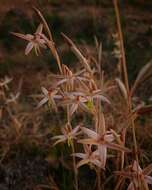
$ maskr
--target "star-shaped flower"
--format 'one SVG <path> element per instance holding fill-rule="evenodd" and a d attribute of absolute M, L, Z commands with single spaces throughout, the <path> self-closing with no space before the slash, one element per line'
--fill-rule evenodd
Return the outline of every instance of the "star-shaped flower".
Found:
<path fill-rule="evenodd" d="M 89 110 L 86 104 L 84 104 L 88 102 L 88 100 L 85 96 L 84 93 L 78 92 L 72 92 L 64 94 L 68 97 L 60 103 L 63 105 L 69 105 L 70 109 L 69 108 L 70 116 L 71 116 L 79 109 L 77 108 L 81 108 L 84 111 L 89 112 Z"/>
<path fill-rule="evenodd" d="M 43 30 L 43 26 L 44 25 L 40 24 L 37 29 L 36 31 L 33 35 L 29 34 L 25 34 L 25 35 L 23 34 L 12 32 L 12 34 L 27 41 L 28 41 L 28 43 L 25 49 L 25 55 L 28 55 L 31 51 L 34 47 L 34 49 L 37 56 L 40 52 L 40 47 L 45 48 L 46 48 L 46 47 L 45 43 L 46 44 L 45 40 L 41 38 L 42 30 Z"/>
<path fill-rule="evenodd" d="M 52 77 L 53 77 L 59 80 L 57 83 L 57 86 L 67 83 L 66 84 L 71 87 L 72 91 L 73 90 L 76 82 L 82 83 L 83 82 L 88 81 L 90 80 L 85 77 L 81 75 L 85 72 L 85 69 L 82 70 L 77 72 L 78 73 L 73 73 L 66 65 L 62 65 L 63 70 L 63 74 L 61 75 L 53 75 L 52 73 Z"/>
<path fill-rule="evenodd" d="M 8 91 L 9 86 L 8 88 L 8 85 L 13 79 L 6 76 L 5 77 L 4 79 L 0 81 L 0 87 L 5 87 Z"/>
<path fill-rule="evenodd" d="M 52 105 L 53 109 L 55 109 L 56 112 L 57 110 L 57 106 L 55 100 L 56 99 L 61 99 L 62 97 L 63 96 L 56 94 L 58 93 L 58 89 L 51 89 L 47 90 L 45 87 L 41 87 L 41 89 L 43 93 L 42 97 L 44 98 L 39 102 L 39 103 L 37 107 L 38 108 L 42 106 L 44 104 L 48 102 L 49 102 L 49 105 Z"/>
<path fill-rule="evenodd" d="M 72 155 L 82 159 L 82 160 L 78 162 L 77 167 L 78 168 L 82 166 L 83 165 L 87 164 L 91 165 L 89 164 L 96 166 L 100 168 L 102 168 L 102 163 L 101 163 L 98 150 L 93 151 L 91 150 L 91 146 L 89 145 L 84 145 L 84 149 L 85 153 L 76 153 L 72 154 Z"/>
<path fill-rule="evenodd" d="M 67 141 L 69 146 L 71 145 L 72 147 L 72 140 L 77 138 L 77 135 L 81 134 L 80 133 L 79 128 L 80 130 L 80 126 L 79 125 L 77 126 L 73 129 L 67 125 L 65 125 L 67 126 L 61 129 L 62 135 L 58 135 L 53 137 L 52 139 L 54 140 L 58 140 L 53 144 L 55 145 L 62 142 L 66 142 Z"/>
<path fill-rule="evenodd" d="M 81 128 L 83 132 L 83 133 L 88 135 L 89 138 L 87 139 L 82 139 L 77 142 L 84 144 L 97 145 L 101 162 L 102 162 L 102 167 L 105 168 L 107 157 L 107 150 L 108 148 L 114 150 L 119 151 L 123 151 L 128 152 L 129 150 L 129 149 L 121 145 L 117 144 L 113 142 L 115 139 L 115 138 L 112 132 L 111 131 L 107 131 L 105 134 L 101 135 L 92 130 L 91 130 L 87 128 L 83 127 Z"/>
<path fill-rule="evenodd" d="M 17 92 L 15 95 L 11 93 L 10 96 L 11 97 L 6 100 L 7 105 L 9 103 L 13 103 L 11 102 L 16 103 L 17 103 L 17 99 L 19 98 L 20 94 L 20 92 Z"/>

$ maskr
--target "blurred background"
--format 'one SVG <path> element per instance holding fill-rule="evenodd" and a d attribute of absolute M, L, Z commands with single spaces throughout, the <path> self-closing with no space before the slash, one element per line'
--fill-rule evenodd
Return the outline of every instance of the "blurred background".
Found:
<path fill-rule="evenodd" d="M 20 141 L 13 143 L 14 135 L 9 133 L 3 137 L 1 135 L 0 142 L 5 144 L 0 147 L 0 152 L 5 155 L 0 165 L 0 189 L 3 190 L 9 189 L 13 190 L 50 189 L 57 189 L 55 181 L 61 190 L 71 190 L 73 185 L 68 182 L 72 179 L 72 175 L 69 171 L 70 169 L 65 160 L 67 159 L 63 152 L 69 152 L 66 147 L 62 147 L 63 153 L 57 149 L 51 149 L 50 144 L 50 136 L 54 126 L 62 124 L 64 117 L 62 109 L 58 115 L 47 110 L 34 111 L 34 109 L 37 104 L 30 96 L 41 91 L 40 87 L 50 83 L 48 76 L 50 72 L 57 73 L 57 67 L 53 58 L 50 54 L 49 50 L 42 51 L 41 55 L 37 57 L 33 51 L 27 56 L 23 53 L 27 42 L 13 36 L 10 32 L 16 32 L 26 34 L 34 33 L 37 27 L 41 21 L 32 8 L 34 6 L 40 10 L 50 26 L 59 54 L 63 63 L 75 69 L 78 61 L 68 48 L 60 34 L 62 32 L 69 36 L 80 48 L 87 57 L 95 53 L 95 37 L 102 43 L 103 49 L 102 65 L 110 79 L 117 74 L 116 67 L 117 69 L 118 59 L 113 53 L 115 46 L 115 42 L 113 36 L 116 32 L 116 22 L 114 9 L 112 0 L 0 0 L 0 76 L 1 80 L 5 76 L 12 77 L 11 89 L 16 91 L 20 87 L 21 92 L 20 99 L 20 104 L 17 109 L 23 114 L 28 115 L 27 119 L 22 119 L 26 128 Z M 130 84 L 134 79 L 139 71 L 152 57 L 152 1 L 138 0 L 120 0 L 120 11 L 126 54 Z M 152 80 L 148 80 L 146 85 L 141 85 L 138 94 L 146 102 L 152 95 L 152 87 L 151 89 Z M 84 184 L 81 184 L 82 190 L 92 184 L 96 174 L 92 172 L 88 172 L 87 167 L 80 175 L 84 180 Z M 4 143 L 7 138 L 8 143 Z M 22 118 L 19 114 L 18 119 Z M 9 152 L 6 147 L 9 146 Z M 3 134 L 3 129 L 0 133 Z"/>

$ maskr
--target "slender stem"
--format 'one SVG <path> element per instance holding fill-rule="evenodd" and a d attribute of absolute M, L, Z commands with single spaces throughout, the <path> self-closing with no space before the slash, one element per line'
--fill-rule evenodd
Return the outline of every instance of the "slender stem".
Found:
<path fill-rule="evenodd" d="M 129 84 L 128 80 L 127 67 L 125 54 L 124 43 L 122 31 L 121 27 L 120 14 L 117 2 L 117 0 L 113 0 L 114 6 L 116 17 L 118 32 L 119 37 L 120 41 L 120 45 L 122 58 L 122 67 L 124 76 L 124 80 L 127 91 L 129 94 Z"/>
<path fill-rule="evenodd" d="M 121 52 L 122 56 L 122 69 L 123 67 L 124 80 L 128 95 L 128 110 L 131 115 L 132 109 L 132 103 L 130 94 L 128 78 L 127 66 L 126 62 L 125 51 L 123 37 L 121 26 L 120 15 L 118 4 L 118 1 L 117 0 L 113 0 L 114 6 L 116 17 L 118 32 L 119 37 L 120 41 Z M 137 152 L 138 148 L 137 147 L 137 143 L 135 131 L 135 124 L 134 119 L 135 118 L 131 117 L 131 121 L 132 131 L 133 136 L 134 148 L 135 158 L 138 163 L 138 156 Z"/>
<path fill-rule="evenodd" d="M 40 11 L 35 7 L 33 7 L 33 8 L 37 13 L 41 19 L 45 27 L 51 41 L 53 41 L 53 38 L 51 32 L 47 23 L 44 17 Z"/>
<path fill-rule="evenodd" d="M 76 165 L 76 159 L 74 155 L 71 157 L 73 158 L 73 162 L 74 174 L 75 188 L 76 190 L 80 189 L 78 187 L 78 171 Z M 68 124 L 70 128 L 70 130 L 72 130 L 70 117 L 69 106 L 68 104 L 67 107 L 67 118 Z M 76 153 L 75 152 L 75 148 L 73 139 L 71 143 L 72 150 L 72 154 Z M 68 87 L 66 84 L 66 89 L 67 91 Z"/>
<path fill-rule="evenodd" d="M 133 149 L 134 153 L 135 159 L 138 163 L 139 162 L 138 155 L 138 149 L 136 137 L 135 128 L 135 124 L 134 119 L 131 115 L 131 119 L 132 131 L 134 146 L 134 151 Z M 131 97 L 129 97 L 129 112 L 131 113 L 132 108 L 130 107 L 132 106 L 131 101 Z"/>
<path fill-rule="evenodd" d="M 47 43 L 49 48 L 50 48 L 51 52 L 56 60 L 57 63 L 61 74 L 62 74 L 62 66 L 59 55 L 58 54 L 56 47 L 55 47 L 53 39 L 52 34 L 46 21 L 44 17 L 40 11 L 35 7 L 33 7 L 34 9 L 37 13 L 41 19 L 44 25 L 49 37 L 49 41 L 43 34 L 42 36 Z"/>
<path fill-rule="evenodd" d="M 97 189 L 100 190 L 101 190 L 101 186 L 102 188 L 101 183 L 101 169 L 99 168 L 98 167 L 96 172 L 97 174 Z"/>
<path fill-rule="evenodd" d="M 74 155 L 73 157 L 73 163 L 74 171 L 75 185 L 75 189 L 78 190 L 79 189 L 78 186 L 78 171 L 76 165 L 76 160 Z M 72 142 L 72 154 L 76 153 L 75 152 L 75 149 L 73 141 Z"/>

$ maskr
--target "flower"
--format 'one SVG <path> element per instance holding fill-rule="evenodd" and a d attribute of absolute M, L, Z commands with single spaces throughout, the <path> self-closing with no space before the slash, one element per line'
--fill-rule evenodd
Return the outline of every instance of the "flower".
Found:
<path fill-rule="evenodd" d="M 12 32 L 11 33 L 16 36 L 25 40 L 29 42 L 26 47 L 25 50 L 25 55 L 28 55 L 31 51 L 34 47 L 34 49 L 37 56 L 40 52 L 40 47 L 45 48 L 46 48 L 46 47 L 45 43 L 46 44 L 45 40 L 41 38 L 42 30 L 43 30 L 43 26 L 44 25 L 40 24 L 37 29 L 35 33 L 33 35 L 29 34 L 26 34 L 26 35 L 18 33 Z"/>
<path fill-rule="evenodd" d="M 67 127 L 62 128 L 61 131 L 63 135 L 59 135 L 55 136 L 51 139 L 56 140 L 58 140 L 53 144 L 55 145 L 62 142 L 66 142 L 67 141 L 69 146 L 71 145 L 72 147 L 72 140 L 75 139 L 76 139 L 77 135 L 81 134 L 80 133 L 79 131 L 80 127 L 79 125 L 77 126 L 73 129 L 71 129 L 71 127 L 67 125 L 65 126 Z"/>
<path fill-rule="evenodd" d="M 100 90 L 102 89 L 98 89 L 98 88 L 94 81 L 90 79 L 89 84 L 87 84 L 83 83 L 83 85 L 84 89 L 82 91 L 89 100 L 90 101 L 94 102 L 93 101 L 98 99 L 99 100 L 103 102 L 105 102 L 109 104 L 111 104 L 108 98 L 106 97 L 105 92 L 111 88 L 111 87 L 106 89 Z"/>
<path fill-rule="evenodd" d="M 137 161 L 135 160 L 134 160 L 132 165 L 127 168 L 128 171 L 119 171 L 115 172 L 116 175 L 120 175 L 124 181 L 124 178 L 129 178 L 131 182 L 130 183 L 127 189 L 128 190 L 137 190 L 135 189 L 149 190 L 148 184 L 152 184 L 152 177 L 148 175 L 152 172 L 152 164 L 151 164 L 142 170 Z"/>
<path fill-rule="evenodd" d="M 129 150 L 129 149 L 125 147 L 118 144 L 112 142 L 116 139 L 115 138 L 112 132 L 110 131 L 106 131 L 105 134 L 101 135 L 92 130 L 91 130 L 87 128 L 83 127 L 81 128 L 85 135 L 86 134 L 91 138 L 86 139 L 82 139 L 77 142 L 84 144 L 97 145 L 99 153 L 100 158 L 102 165 L 103 168 L 105 168 L 107 157 L 107 148 L 114 150 L 120 151 L 124 151 L 128 152 Z"/>
<path fill-rule="evenodd" d="M 67 96 L 67 99 L 64 100 L 60 103 L 63 105 L 69 105 L 69 112 L 71 117 L 75 112 L 76 112 L 78 108 L 80 108 L 84 111 L 89 112 L 89 110 L 86 104 L 84 104 L 88 102 L 88 100 L 85 96 L 84 93 L 78 92 L 72 92 L 64 94 Z"/>
<path fill-rule="evenodd" d="M 8 85 L 13 79 L 6 76 L 5 77 L 4 79 L 0 81 L 0 87 L 6 87 L 4 88 L 8 89 Z"/>
<path fill-rule="evenodd" d="M 57 108 L 56 104 L 55 99 L 59 99 L 63 97 L 61 95 L 57 95 L 58 91 L 58 89 L 51 89 L 47 90 L 45 87 L 41 87 L 41 89 L 43 93 L 42 97 L 44 98 L 39 102 L 39 103 L 37 107 L 38 108 L 42 106 L 44 104 L 48 102 L 49 102 L 49 105 L 53 105 L 52 106 L 57 112 Z"/>
<path fill-rule="evenodd" d="M 82 167 L 80 166 L 87 164 L 91 164 L 92 166 L 92 164 L 100 168 L 102 168 L 102 163 L 101 163 L 98 150 L 94 151 L 91 150 L 91 146 L 89 145 L 84 145 L 84 149 L 85 153 L 76 153 L 72 154 L 72 155 L 82 159 L 82 160 L 78 162 L 77 167 L 77 168 Z"/>
<path fill-rule="evenodd" d="M 17 101 L 16 101 L 19 97 L 20 96 L 20 92 L 17 92 L 15 95 L 11 93 L 10 96 L 11 97 L 6 100 L 7 105 L 9 103 L 13 103 L 11 102 L 17 103 Z"/>
<path fill-rule="evenodd" d="M 85 77 L 81 76 L 85 71 L 85 69 L 82 70 L 74 74 L 66 65 L 62 65 L 63 69 L 63 75 L 52 75 L 54 74 L 50 75 L 57 79 L 59 79 L 58 83 L 57 81 L 57 86 L 61 85 L 65 83 L 69 85 L 73 91 L 75 85 L 74 85 L 76 81 L 79 82 L 89 81 L 90 80 Z"/>

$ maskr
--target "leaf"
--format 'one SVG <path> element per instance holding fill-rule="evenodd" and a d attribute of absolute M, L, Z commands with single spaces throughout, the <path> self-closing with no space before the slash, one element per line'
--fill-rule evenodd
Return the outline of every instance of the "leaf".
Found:
<path fill-rule="evenodd" d="M 118 181 L 114 190 L 122 190 L 125 180 L 123 177 L 120 177 Z"/>
<path fill-rule="evenodd" d="M 87 59 L 85 58 L 76 46 L 70 38 L 65 35 L 66 34 L 61 33 L 61 34 L 66 41 L 70 46 L 73 52 L 84 66 L 87 70 L 88 72 L 92 73 L 92 71 L 89 64 L 88 63 Z"/>
<path fill-rule="evenodd" d="M 115 80 L 120 90 L 122 95 L 123 95 L 124 99 L 127 100 L 128 98 L 127 91 L 125 86 L 121 80 L 117 78 L 116 80 Z"/>
<path fill-rule="evenodd" d="M 152 112 L 152 105 L 148 105 L 146 106 L 140 107 L 139 109 L 135 110 L 136 112 L 137 113 L 141 115 Z"/>
<path fill-rule="evenodd" d="M 131 95 L 133 95 L 136 89 L 141 82 L 143 82 L 152 75 L 152 58 L 140 71 L 135 81 L 131 90 Z"/>
<path fill-rule="evenodd" d="M 32 8 L 37 12 L 37 13 L 41 19 L 49 36 L 50 40 L 53 41 L 52 35 L 48 25 L 45 19 L 40 11 L 35 7 Z"/>
<path fill-rule="evenodd" d="M 145 175 L 148 175 L 152 173 L 152 164 L 148 165 L 145 169 L 144 167 L 143 172 Z"/>
<path fill-rule="evenodd" d="M 11 116 L 11 118 L 12 120 L 17 133 L 19 133 L 22 126 L 21 122 L 14 116 Z"/>
<path fill-rule="evenodd" d="M 129 178 L 129 179 L 133 178 L 133 173 L 132 172 L 120 171 L 116 171 L 114 172 L 116 176 L 117 175 L 118 175 L 125 178 Z"/>
<path fill-rule="evenodd" d="M 95 145 L 99 145 L 99 144 L 95 139 L 89 138 L 87 139 L 81 139 L 76 142 L 83 144 L 86 144 L 93 145 L 91 144 Z"/>
<path fill-rule="evenodd" d="M 106 142 L 106 146 L 111 149 L 119 151 L 130 152 L 130 149 L 127 148 L 121 145 L 113 143 Z"/>

